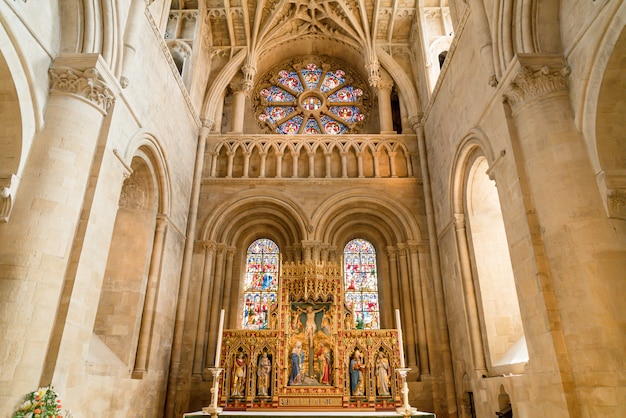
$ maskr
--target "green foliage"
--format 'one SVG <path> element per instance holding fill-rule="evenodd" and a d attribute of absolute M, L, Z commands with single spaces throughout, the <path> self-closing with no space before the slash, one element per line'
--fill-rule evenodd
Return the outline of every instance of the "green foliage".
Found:
<path fill-rule="evenodd" d="M 37 390 L 38 391 L 31 392 L 24 397 L 23 402 L 14 414 L 12 418 L 62 418 L 61 413 L 61 400 L 58 398 L 58 394 L 54 391 L 52 387 L 44 387 Z"/>

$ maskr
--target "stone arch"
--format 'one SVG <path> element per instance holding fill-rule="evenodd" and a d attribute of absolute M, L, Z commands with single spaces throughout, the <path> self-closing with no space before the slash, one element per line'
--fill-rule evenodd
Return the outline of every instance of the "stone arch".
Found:
<path fill-rule="evenodd" d="M 31 91 L 29 86 L 34 84 L 31 79 L 31 72 L 28 68 L 24 68 L 20 58 L 19 45 L 14 45 L 10 34 L 6 32 L 3 24 L 0 28 L 0 126 L 2 126 L 3 137 L 0 143 L 0 222 L 8 222 L 18 188 L 21 175 L 35 132 L 42 124 L 42 117 L 37 98 Z"/>
<path fill-rule="evenodd" d="M 260 219 L 264 222 L 272 222 L 276 225 L 281 225 L 285 233 L 275 241 L 281 248 L 307 238 L 309 222 L 303 210 L 291 199 L 282 193 L 271 190 L 264 190 L 258 189 L 243 192 L 224 202 L 214 210 L 206 220 L 199 232 L 199 239 L 228 243 L 233 242 L 235 236 L 252 225 L 258 225 Z"/>
<path fill-rule="evenodd" d="M 159 176 L 159 160 L 154 156 L 149 141 L 135 150 L 129 165 L 131 173 L 125 180 L 120 192 L 119 205 L 115 220 L 107 262 L 94 325 L 94 333 L 118 359 L 125 369 L 133 369 L 132 378 L 142 378 L 147 369 L 150 355 L 150 338 L 157 296 L 156 292 L 160 274 L 159 261 L 163 255 L 166 221 L 162 214 L 164 194 Z M 120 300 L 126 301 L 123 305 L 118 304 Z"/>
<path fill-rule="evenodd" d="M 623 70 L 623 63 L 626 58 L 626 29 L 624 29 L 624 17 L 626 13 L 626 4 L 622 4 L 615 17 L 608 26 L 598 46 L 595 60 L 591 67 L 590 75 L 581 109 L 582 128 L 585 138 L 592 165 L 608 216 L 626 220 L 626 208 L 621 203 L 626 195 L 626 169 L 626 150 L 623 139 L 623 134 L 626 130 L 626 123 L 623 116 L 626 109 L 626 102 L 623 96 L 623 87 L 626 83 L 626 76 Z"/>
<path fill-rule="evenodd" d="M 421 112 L 421 108 L 416 91 L 411 80 L 398 64 L 382 47 L 378 46 L 376 52 L 381 63 L 393 79 L 396 84 L 396 88 L 402 101 L 406 110 L 406 114 L 410 117 L 418 114 Z"/>
<path fill-rule="evenodd" d="M 487 138 L 477 129 L 462 141 L 457 149 L 453 166 L 451 182 L 451 200 L 463 291 L 473 360 L 473 368 L 479 370 L 499 371 L 527 361 L 528 357 L 512 266 L 499 198 L 492 176 L 488 175 L 489 162 L 494 163 Z M 505 322 L 511 326 L 502 327 Z"/>
<path fill-rule="evenodd" d="M 525 53 L 552 54 L 562 54 L 562 50 L 559 15 L 561 6 L 559 1 L 522 0 L 515 7 L 513 14 L 513 22 L 518 22 L 515 28 L 516 32 L 515 34 L 505 32 L 504 37 L 498 44 L 506 45 L 510 43 L 507 37 L 511 36 L 515 41 L 515 50 L 516 54 Z M 507 24 L 506 20 L 503 24 Z"/>

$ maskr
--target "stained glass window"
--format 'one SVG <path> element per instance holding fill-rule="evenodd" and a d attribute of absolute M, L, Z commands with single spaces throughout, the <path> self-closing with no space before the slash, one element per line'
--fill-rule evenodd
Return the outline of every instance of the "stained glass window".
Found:
<path fill-rule="evenodd" d="M 355 327 L 358 329 L 380 329 L 380 320 L 377 283 L 376 253 L 372 244 L 366 240 L 360 239 L 353 239 L 345 246 L 344 251 L 345 293 L 346 303 L 353 308 Z"/>
<path fill-rule="evenodd" d="M 260 104 L 258 116 L 259 121 L 269 127 L 272 132 L 289 135 L 300 134 L 328 134 L 333 135 L 353 132 L 364 120 L 364 91 L 349 84 L 350 79 L 342 69 L 325 69 L 333 67 L 328 65 L 320 65 L 311 62 L 296 70 L 281 69 L 273 79 L 274 85 L 268 85 L 260 90 Z"/>
<path fill-rule="evenodd" d="M 245 329 L 267 329 L 269 321 L 269 314 L 272 307 L 277 301 L 278 279 L 279 251 L 278 246 L 272 241 L 268 239 L 258 239 L 248 247 L 246 269 L 243 292 L 243 299 L 244 305 L 243 309 L 242 326 Z"/>

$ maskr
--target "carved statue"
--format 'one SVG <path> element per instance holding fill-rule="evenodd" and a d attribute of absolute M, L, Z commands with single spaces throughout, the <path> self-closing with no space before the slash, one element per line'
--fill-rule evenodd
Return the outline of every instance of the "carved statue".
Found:
<path fill-rule="evenodd" d="M 301 368 L 304 362 L 304 353 L 302 350 L 302 343 L 298 341 L 295 345 L 291 353 L 291 357 L 292 365 L 291 372 L 289 380 L 289 385 L 296 385 L 301 384 L 303 379 L 302 372 Z"/>
<path fill-rule="evenodd" d="M 352 396 L 364 396 L 364 384 L 362 375 L 365 369 L 363 362 L 363 355 L 357 347 L 355 349 L 350 362 L 350 368 L 349 372 L 350 374 L 351 392 Z"/>
<path fill-rule="evenodd" d="M 390 368 L 389 361 L 382 350 L 378 352 L 375 365 L 377 392 L 379 396 L 390 396 Z"/>
<path fill-rule="evenodd" d="M 257 373 L 257 396 L 269 396 L 269 392 L 271 369 L 271 361 L 266 351 L 265 350 L 259 359 Z"/>
<path fill-rule="evenodd" d="M 231 395 L 234 397 L 240 396 L 244 396 L 247 367 L 247 366 L 245 357 L 243 353 L 239 352 L 236 357 L 234 364 L 233 363 L 232 378 Z"/>

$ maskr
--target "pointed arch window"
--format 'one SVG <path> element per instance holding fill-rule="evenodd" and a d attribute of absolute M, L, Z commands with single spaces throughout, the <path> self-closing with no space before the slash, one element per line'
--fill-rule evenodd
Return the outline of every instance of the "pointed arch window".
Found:
<path fill-rule="evenodd" d="M 264 238 L 255 240 L 247 249 L 246 270 L 244 281 L 242 328 L 247 329 L 264 329 L 268 328 L 270 309 L 277 301 L 279 254 L 279 248 L 272 240 Z"/>
<path fill-rule="evenodd" d="M 344 264 L 345 280 L 344 284 L 346 303 L 353 308 L 355 327 L 358 329 L 380 329 L 380 319 L 378 295 L 378 285 L 376 258 L 376 252 L 373 245 L 369 242 L 363 239 L 353 239 L 344 247 Z"/>

